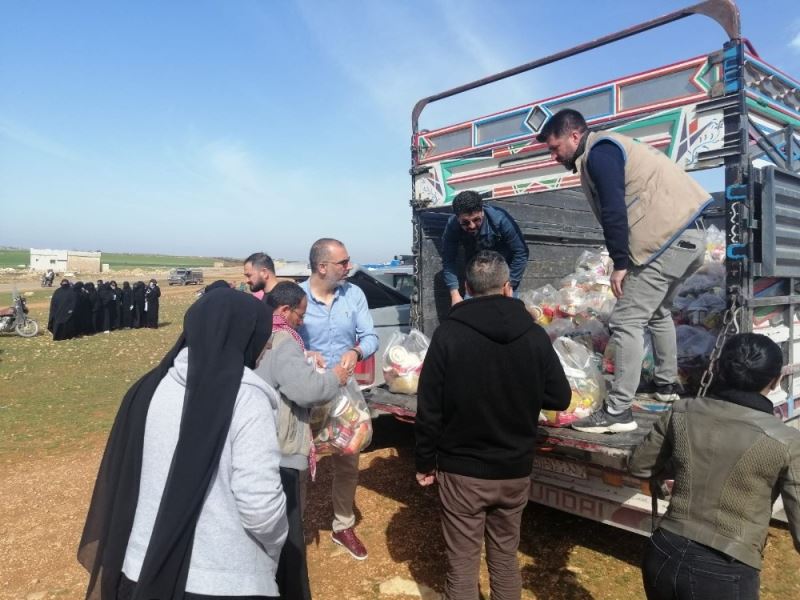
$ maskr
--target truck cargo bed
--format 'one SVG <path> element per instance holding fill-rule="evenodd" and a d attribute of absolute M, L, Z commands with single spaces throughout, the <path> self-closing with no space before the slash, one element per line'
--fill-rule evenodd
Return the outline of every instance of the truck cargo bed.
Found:
<path fill-rule="evenodd" d="M 660 413 L 655 412 L 633 411 L 638 427 L 635 431 L 615 434 L 597 434 L 580 432 L 569 427 L 553 427 L 539 424 L 537 436 L 538 451 L 572 459 L 610 467 L 623 471 L 627 471 L 629 455 L 651 430 Z M 397 394 L 390 392 L 384 385 L 368 389 L 365 394 L 369 406 L 374 410 L 389 413 L 405 420 L 414 420 L 417 408 L 417 399 L 416 395 Z"/>

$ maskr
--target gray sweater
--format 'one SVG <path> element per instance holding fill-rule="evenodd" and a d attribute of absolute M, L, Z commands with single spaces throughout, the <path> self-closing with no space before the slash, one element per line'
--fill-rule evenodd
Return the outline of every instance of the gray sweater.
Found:
<path fill-rule="evenodd" d="M 276 436 L 275 414 L 279 400 L 277 393 L 248 368 L 244 369 L 231 424 L 216 474 L 210 486 L 196 527 L 186 588 L 187 592 L 208 595 L 246 596 L 250 595 L 279 596 L 275 575 L 279 555 L 288 530 L 284 496 L 278 471 L 279 449 Z M 188 363 L 188 349 L 183 349 L 157 388 L 150 405 L 146 423 L 140 488 L 134 521 L 125 556 L 123 571 L 130 580 L 137 581 L 139 576 L 177 443 L 183 407 Z"/>
<path fill-rule="evenodd" d="M 310 408 L 330 401 L 336 398 L 340 389 L 338 379 L 331 370 L 324 373 L 317 372 L 315 366 L 307 362 L 303 350 L 287 331 L 276 331 L 272 339 L 272 348 L 266 352 L 255 372 L 280 393 L 281 401 L 278 411 L 278 439 L 282 453 L 280 466 L 303 471 L 308 468 L 308 457 L 312 440 L 309 424 Z"/>

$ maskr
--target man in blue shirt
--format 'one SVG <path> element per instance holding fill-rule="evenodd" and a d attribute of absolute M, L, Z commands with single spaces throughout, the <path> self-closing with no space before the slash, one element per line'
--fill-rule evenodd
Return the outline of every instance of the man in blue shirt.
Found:
<path fill-rule="evenodd" d="M 318 363 L 328 368 L 340 365 L 352 374 L 357 362 L 374 354 L 380 345 L 374 329 L 366 298 L 361 289 L 345 280 L 351 268 L 350 257 L 345 247 L 340 241 L 330 238 L 322 238 L 315 242 L 310 251 L 309 263 L 312 273 L 309 279 L 301 284 L 308 297 L 308 305 L 303 324 L 298 330 L 308 350 L 317 354 Z M 367 550 L 354 532 L 355 518 L 353 506 L 358 479 L 359 454 L 349 456 L 341 455 L 332 456 L 334 474 L 332 488 L 332 498 L 334 513 L 332 540 L 347 549 L 354 558 L 361 560 L 367 558 Z"/>
<path fill-rule="evenodd" d="M 529 250 L 522 233 L 511 215 L 502 208 L 488 206 L 484 206 L 480 195 L 474 191 L 464 191 L 455 196 L 452 204 L 454 215 L 450 217 L 442 237 L 442 256 L 444 281 L 450 292 L 452 306 L 462 301 L 456 265 L 459 245 L 464 246 L 466 263 L 481 250 L 493 250 L 501 254 L 509 266 L 511 288 L 516 292 L 527 265 Z"/>

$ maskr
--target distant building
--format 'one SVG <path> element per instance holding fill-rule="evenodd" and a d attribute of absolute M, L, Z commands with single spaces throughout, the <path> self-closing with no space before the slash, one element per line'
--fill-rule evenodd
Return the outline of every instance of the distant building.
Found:
<path fill-rule="evenodd" d="M 78 273 L 82 272 L 97 273 L 101 272 L 101 252 L 94 252 L 67 250 L 38 249 L 30 248 L 30 268 L 35 271 L 43 272 L 52 268 L 56 273 L 73 272 Z"/>

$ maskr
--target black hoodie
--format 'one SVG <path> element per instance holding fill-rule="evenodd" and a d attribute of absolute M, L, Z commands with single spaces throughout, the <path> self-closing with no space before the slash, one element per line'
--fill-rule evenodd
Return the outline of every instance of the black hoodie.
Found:
<path fill-rule="evenodd" d="M 510 479 L 531 475 L 538 417 L 541 409 L 564 410 L 570 404 L 571 390 L 558 358 L 545 331 L 535 324 L 521 301 L 498 295 L 471 298 L 456 305 L 434 333 L 420 376 L 416 422 L 416 466 L 418 472 L 428 473 L 435 469 L 466 476 L 487 479 Z"/>

